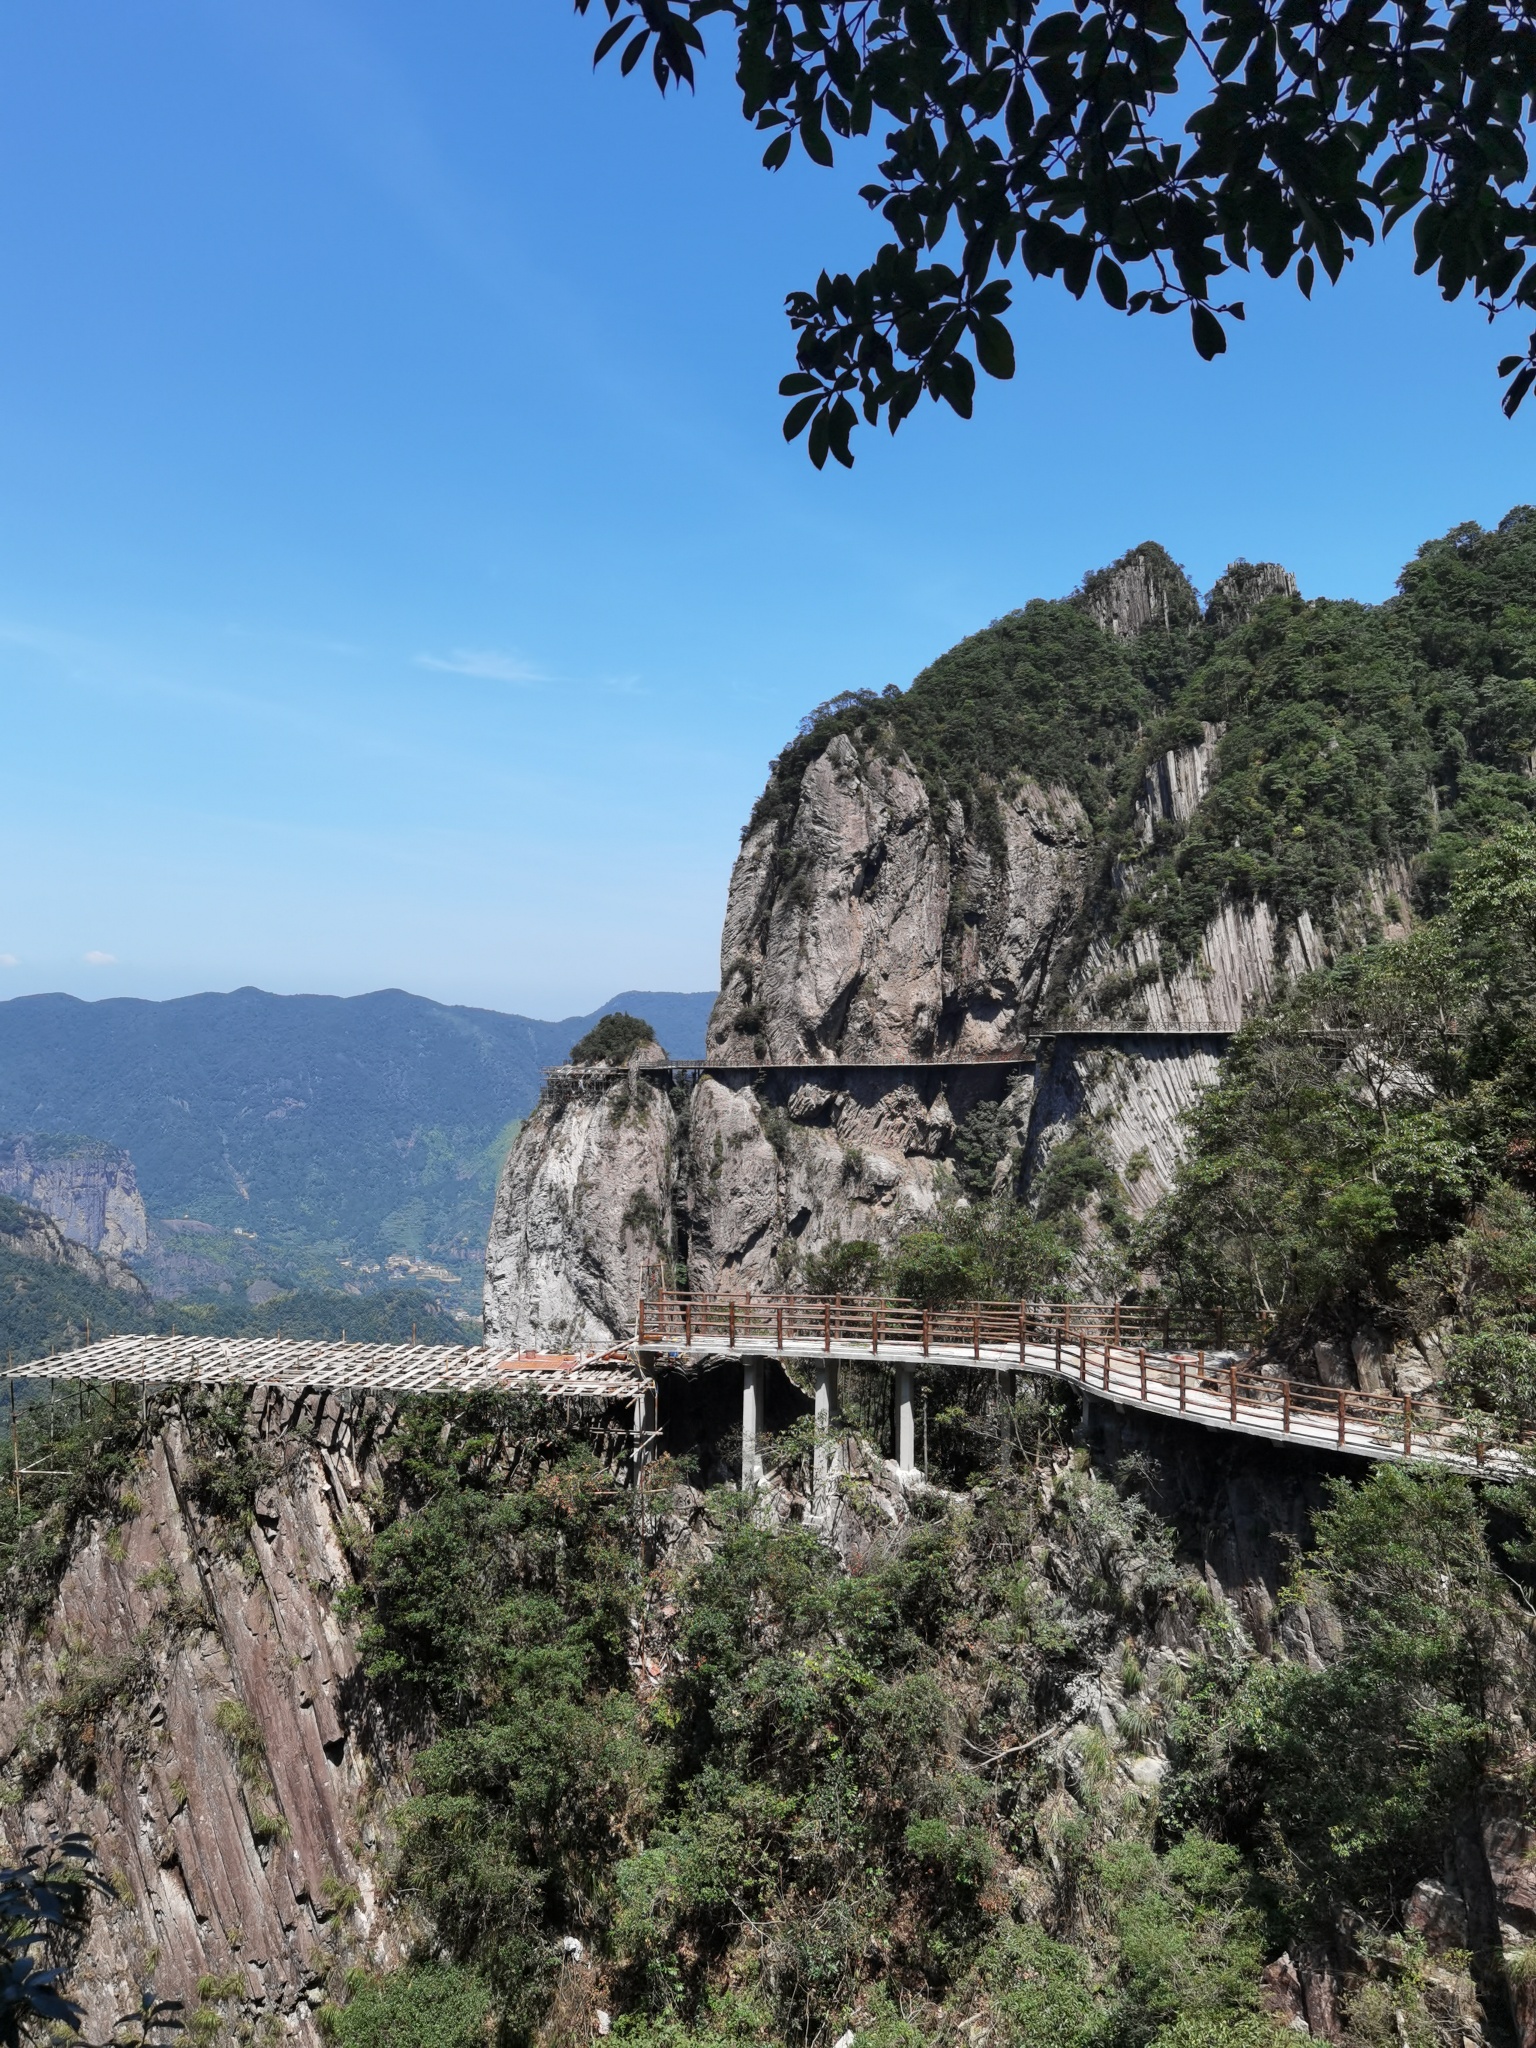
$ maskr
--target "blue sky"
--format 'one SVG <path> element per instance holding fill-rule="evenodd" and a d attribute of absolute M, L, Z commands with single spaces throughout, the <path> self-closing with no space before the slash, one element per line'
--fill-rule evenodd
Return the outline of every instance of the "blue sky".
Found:
<path fill-rule="evenodd" d="M 875 229 L 847 179 L 798 165 L 767 176 L 717 60 L 694 101 L 589 69 L 590 30 L 559 0 L 203 0 L 60 1 L 0 18 L 0 663 L 11 884 L 0 907 L 0 991 L 162 996 L 240 984 L 346 993 L 387 985 L 546 1016 L 582 1011 L 621 987 L 712 987 L 725 888 L 740 826 L 773 755 L 808 707 L 844 688 L 902 683 L 964 632 L 1153 536 L 1207 586 L 1234 554 L 1287 562 L 1307 593 L 1381 598 L 1420 539 L 1532 497 L 1535 416 L 1502 420 L 1493 360 L 1522 342 L 1410 277 L 1406 242 L 1369 256 L 1308 308 L 1291 289 L 1246 289 L 1250 319 L 1221 363 L 1198 363 L 1181 322 L 1127 321 L 1045 285 L 1018 289 L 1019 377 L 984 389 L 972 425 L 925 407 L 894 442 L 869 437 L 854 474 L 818 473 L 779 437 L 784 291 L 873 248 Z"/>

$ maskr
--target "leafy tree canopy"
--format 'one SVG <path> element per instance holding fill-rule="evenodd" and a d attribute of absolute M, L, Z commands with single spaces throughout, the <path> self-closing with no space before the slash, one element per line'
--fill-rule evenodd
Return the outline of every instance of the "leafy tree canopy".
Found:
<path fill-rule="evenodd" d="M 639 1047 L 655 1042 L 655 1031 L 645 1020 L 622 1011 L 615 1011 L 602 1018 L 572 1049 L 570 1059 L 574 1064 L 623 1065 Z"/>
<path fill-rule="evenodd" d="M 1153 1219 L 1140 1250 L 1175 1285 L 1193 1296 L 1275 1309 L 1293 1333 L 1353 1330 L 1363 1317 L 1394 1331 L 1451 1343 L 1450 1391 L 1520 1427 L 1536 1423 L 1536 896 L 1536 825 L 1517 821 L 1465 855 L 1445 912 L 1403 940 L 1345 958 L 1333 972 L 1308 979 L 1278 1009 L 1240 1033 L 1219 1082 L 1190 1115 L 1191 1146 L 1170 1197 Z"/>
<path fill-rule="evenodd" d="M 1231 274 L 1258 268 L 1311 294 L 1319 270 L 1335 282 L 1355 251 L 1411 220 L 1418 273 L 1432 273 L 1447 300 L 1470 288 L 1487 311 L 1536 310 L 1536 212 L 1526 138 L 1536 56 L 1522 7 L 1443 0 L 1208 0 L 1200 9 L 1172 0 L 1083 0 L 1055 9 L 1039 0 L 600 0 L 607 19 L 595 57 L 617 50 L 626 75 L 647 55 L 658 87 L 692 82 L 707 19 L 723 15 L 735 42 L 743 112 L 767 138 L 764 165 L 781 168 L 797 140 L 810 161 L 831 168 L 839 142 L 861 160 L 877 123 L 884 143 L 861 193 L 891 236 L 858 276 L 826 274 L 787 300 L 798 365 L 782 382 L 787 439 L 807 431 L 811 461 L 851 464 L 850 436 L 860 417 L 896 428 L 925 394 L 970 417 L 977 365 L 999 379 L 1013 375 L 1009 269 L 1058 279 L 1079 299 L 1093 286 L 1115 310 L 1188 315 L 1195 349 L 1208 360 L 1227 348 L 1224 320 L 1244 317 Z M 1510 415 L 1536 379 L 1536 333 L 1527 352 L 1500 361 Z"/>

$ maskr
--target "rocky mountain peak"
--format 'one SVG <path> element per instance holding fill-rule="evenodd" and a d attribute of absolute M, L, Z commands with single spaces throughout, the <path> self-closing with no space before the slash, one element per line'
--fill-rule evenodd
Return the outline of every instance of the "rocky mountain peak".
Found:
<path fill-rule="evenodd" d="M 1073 599 L 1103 630 L 1125 641 L 1154 626 L 1168 631 L 1197 624 L 1201 614 L 1198 594 L 1184 571 L 1157 542 L 1147 541 L 1136 546 L 1109 566 L 1086 577 Z"/>
<path fill-rule="evenodd" d="M 1293 574 L 1280 564 L 1271 562 L 1253 563 L 1238 557 L 1212 587 L 1205 610 L 1205 622 L 1219 632 L 1227 632 L 1246 622 L 1270 597 L 1300 598 L 1299 586 Z"/>

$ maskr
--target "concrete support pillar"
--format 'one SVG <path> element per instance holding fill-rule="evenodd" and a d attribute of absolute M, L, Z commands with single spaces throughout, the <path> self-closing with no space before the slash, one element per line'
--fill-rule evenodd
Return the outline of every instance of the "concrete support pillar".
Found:
<path fill-rule="evenodd" d="M 915 1375 L 909 1367 L 898 1366 L 895 1372 L 895 1441 L 897 1465 L 903 1476 L 916 1473 L 915 1452 L 916 1448 L 914 1398 L 915 1390 Z"/>
<path fill-rule="evenodd" d="M 762 1469 L 759 1447 L 759 1439 L 763 1423 L 766 1387 L 766 1360 L 748 1357 L 743 1363 L 743 1388 L 741 1470 L 740 1485 L 745 1492 L 762 1480 Z"/>
<path fill-rule="evenodd" d="M 839 1417 L 838 1382 L 838 1366 L 835 1360 L 817 1361 L 814 1370 L 814 1417 L 817 1439 L 814 1457 L 813 1481 L 815 1495 L 820 1496 L 829 1481 L 830 1452 L 829 1435 Z"/>
<path fill-rule="evenodd" d="M 653 1382 L 636 1393 L 633 1406 L 631 1475 L 637 1483 L 645 1465 L 652 1461 L 654 1450 L 654 1435 L 656 1428 L 656 1389 Z"/>

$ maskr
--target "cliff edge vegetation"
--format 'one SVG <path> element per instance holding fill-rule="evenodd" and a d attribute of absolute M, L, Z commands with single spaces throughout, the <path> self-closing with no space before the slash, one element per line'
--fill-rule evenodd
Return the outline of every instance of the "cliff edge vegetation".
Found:
<path fill-rule="evenodd" d="M 1330 926 L 1373 867 L 1422 859 L 1425 900 L 1437 901 L 1458 846 L 1536 805 L 1529 769 L 1536 744 L 1536 510 L 1518 507 L 1489 532 L 1469 523 L 1422 547 L 1386 604 L 1301 599 L 1282 570 L 1255 581 L 1253 564 L 1233 564 L 1203 611 L 1189 582 L 1162 549 L 1146 543 L 1065 600 L 1035 600 L 964 640 L 924 670 L 908 689 L 849 693 L 814 712 L 776 763 L 747 830 L 772 821 L 787 839 L 806 769 L 841 732 L 862 749 L 916 764 L 939 819 L 956 803 L 983 841 L 997 839 L 996 805 L 1022 779 L 1070 790 L 1084 807 L 1105 874 L 1118 862 L 1126 884 L 1100 907 L 1106 935 L 1117 942 L 1144 928 L 1159 933 L 1171 960 L 1191 959 L 1223 899 L 1266 899 L 1286 925 L 1304 913 Z M 1150 841 L 1136 828 L 1135 800 L 1152 765 L 1169 750 L 1197 745 L 1210 727 L 1221 735 L 1207 793 L 1190 819 L 1161 819 Z M 1127 581 L 1146 580 L 1160 600 L 1125 615 L 1114 594 Z"/>

